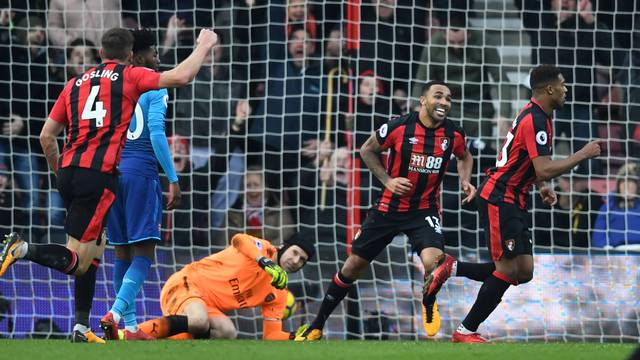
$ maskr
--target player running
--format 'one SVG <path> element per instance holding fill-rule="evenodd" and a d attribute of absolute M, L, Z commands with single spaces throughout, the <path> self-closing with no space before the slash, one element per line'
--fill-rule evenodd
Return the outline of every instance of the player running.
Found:
<path fill-rule="evenodd" d="M 286 303 L 287 293 L 287 272 L 291 273 L 300 270 L 315 253 L 314 245 L 294 237 L 286 241 L 282 247 L 276 248 L 267 241 L 245 234 L 236 234 L 232 239 L 232 245 L 221 251 L 198 261 L 193 262 L 171 276 L 163 287 L 160 298 L 163 317 L 147 321 L 140 325 L 140 329 L 158 339 L 171 337 L 175 339 L 208 338 L 219 338 L 232 339 L 236 338 L 236 330 L 232 321 L 223 313 L 234 310 L 262 306 L 263 326 L 263 340 L 291 340 L 294 336 L 290 333 L 282 330 L 282 316 Z"/>
<path fill-rule="evenodd" d="M 421 110 L 391 120 L 370 137 L 361 148 L 360 154 L 367 166 L 385 187 L 353 241 L 352 252 L 341 269 L 333 278 L 315 319 L 304 333 L 296 337 L 296 341 L 315 341 L 321 338 L 324 325 L 329 316 L 346 295 L 354 282 L 375 257 L 400 233 L 405 233 L 423 263 L 425 270 L 425 289 L 432 280 L 431 273 L 444 257 L 444 239 L 440 223 L 439 194 L 441 184 L 452 154 L 458 159 L 457 166 L 461 187 L 466 196 L 462 203 L 467 203 L 474 199 L 476 188 L 469 182 L 474 160 L 466 148 L 464 131 L 446 117 L 451 108 L 451 91 L 445 82 L 431 81 L 425 85 L 420 101 Z M 427 296 L 426 291 L 423 297 L 423 324 L 428 335 L 434 336 L 441 326 L 435 296 Z M 380 158 L 381 152 L 390 149 L 386 172 Z"/>
<path fill-rule="evenodd" d="M 118 172 L 117 168 L 135 104 L 142 93 L 160 88 L 179 87 L 186 85 L 195 77 L 205 58 L 217 41 L 217 35 L 211 30 L 201 30 L 196 47 L 188 58 L 171 70 L 160 73 L 145 68 L 128 65 L 132 54 L 133 36 L 129 30 L 114 27 L 103 34 L 100 55 L 103 60 L 101 64 L 70 80 L 59 96 L 40 133 L 40 141 L 49 165 L 57 178 L 57 187 L 64 201 L 67 212 L 65 227 L 68 237 L 67 247 L 54 244 L 27 244 L 16 232 L 5 236 L 4 246 L 0 258 L 0 277 L 4 274 L 10 265 L 23 258 L 70 275 L 75 275 L 75 323 L 71 340 L 75 342 L 105 343 L 89 328 L 89 315 L 95 290 L 96 271 L 105 248 L 106 241 L 102 238 L 104 219 L 115 198 Z M 60 156 L 56 138 L 65 128 L 67 133 L 66 143 Z"/>
<path fill-rule="evenodd" d="M 165 116 L 167 108 L 168 94 L 166 89 L 148 91 L 140 97 L 127 134 L 127 139 L 119 167 L 118 191 L 107 218 L 107 239 L 110 244 L 115 245 L 115 260 L 113 278 L 116 299 L 110 310 L 100 321 L 107 340 L 117 339 L 118 324 L 122 318 L 125 324 L 124 336 L 126 340 L 152 340 L 153 338 L 138 330 L 136 316 L 135 299 L 146 278 L 154 258 L 156 242 L 160 240 L 160 228 L 162 216 L 162 192 L 158 170 L 158 162 L 167 176 L 169 183 L 169 197 L 166 209 L 171 209 L 180 204 L 181 193 L 165 133 Z M 159 67 L 159 58 L 155 42 L 155 35 L 149 30 L 132 30 L 134 38 L 132 65 L 149 68 L 157 71 Z"/>
<path fill-rule="evenodd" d="M 427 290 L 430 295 L 435 293 L 450 276 L 464 276 L 483 282 L 476 300 L 469 313 L 453 334 L 452 342 L 483 343 L 487 341 L 477 333 L 478 326 L 495 310 L 509 286 L 527 283 L 532 279 L 534 266 L 531 235 L 528 229 L 526 200 L 533 183 L 537 185 L 544 203 L 553 207 L 557 201 L 557 197 L 551 186 L 547 186 L 544 182 L 571 170 L 582 161 L 596 157 L 601 153 L 599 141 L 592 141 L 574 154 L 562 160 L 551 160 L 552 148 L 552 112 L 564 105 L 567 91 L 564 78 L 558 68 L 548 65 L 540 65 L 533 70 L 530 77 L 530 84 L 533 94 L 531 100 L 520 112 L 513 123 L 495 165 L 486 172 L 488 176 L 479 188 L 478 208 L 485 238 L 495 267 L 484 264 L 459 264 L 447 255 L 444 264 L 433 273 L 435 279 Z"/>

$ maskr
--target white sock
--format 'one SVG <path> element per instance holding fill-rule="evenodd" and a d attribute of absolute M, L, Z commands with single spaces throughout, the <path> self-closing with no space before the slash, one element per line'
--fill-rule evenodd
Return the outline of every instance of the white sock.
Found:
<path fill-rule="evenodd" d="M 475 333 L 465 328 L 463 324 L 460 324 L 457 329 L 456 331 L 461 334 L 464 335 L 468 335 L 473 333 Z"/>
<path fill-rule="evenodd" d="M 132 326 L 125 326 L 125 330 L 130 331 L 128 332 L 134 333 L 138 331 L 138 326 L 136 325 Z"/>
<path fill-rule="evenodd" d="M 457 276 L 457 269 L 458 261 L 454 261 L 452 266 L 451 277 L 453 277 Z"/>
<path fill-rule="evenodd" d="M 84 325 L 80 324 L 75 324 L 73 330 L 74 331 L 78 331 L 84 334 L 90 331 L 91 331 L 91 329 Z"/>
<path fill-rule="evenodd" d="M 119 323 L 121 319 L 121 315 L 116 312 L 112 310 L 108 311 L 113 315 L 113 318 L 116 324 L 118 324 Z"/>
<path fill-rule="evenodd" d="M 14 251 L 14 256 L 17 258 L 22 258 L 27 255 L 28 249 L 28 245 L 26 242 L 22 242 L 22 244 L 18 247 L 17 247 L 15 253 Z"/>

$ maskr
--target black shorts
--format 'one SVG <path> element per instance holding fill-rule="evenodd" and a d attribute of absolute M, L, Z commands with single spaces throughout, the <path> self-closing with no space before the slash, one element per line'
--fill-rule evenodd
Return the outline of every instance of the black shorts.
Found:
<path fill-rule="evenodd" d="M 117 187 L 117 175 L 103 173 L 90 169 L 75 167 L 67 167 L 59 170 L 57 176 L 57 188 L 64 202 L 67 213 L 65 224 L 65 232 L 81 242 L 87 242 L 99 239 L 104 225 L 107 214 L 114 200 Z"/>
<path fill-rule="evenodd" d="M 426 210 L 414 211 L 407 213 L 382 213 L 375 209 L 371 209 L 359 232 L 356 234 L 352 244 L 352 253 L 361 257 L 371 262 L 393 239 L 398 233 L 403 233 L 408 236 L 412 248 L 418 255 L 425 248 L 435 247 L 444 250 L 444 239 L 441 227 L 439 212 L 435 210 Z"/>
<path fill-rule="evenodd" d="M 476 200 L 480 217 L 480 221 L 484 234 L 485 239 L 493 261 L 499 261 L 503 256 L 506 258 L 513 258 L 519 255 L 533 255 L 531 235 L 528 228 L 527 212 L 514 204 L 505 203 L 493 204 L 478 196 Z"/>

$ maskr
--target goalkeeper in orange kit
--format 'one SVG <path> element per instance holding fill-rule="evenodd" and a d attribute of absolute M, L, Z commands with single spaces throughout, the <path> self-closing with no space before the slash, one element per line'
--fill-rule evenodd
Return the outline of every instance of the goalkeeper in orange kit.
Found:
<path fill-rule="evenodd" d="M 315 253 L 314 245 L 294 237 L 285 242 L 283 246 L 276 248 L 267 241 L 245 234 L 237 234 L 232 239 L 232 245 L 222 251 L 190 264 L 172 275 L 163 287 L 160 298 L 163 317 L 147 321 L 140 325 L 141 330 L 156 338 L 190 339 L 195 338 L 215 338 L 232 339 L 236 337 L 236 329 L 232 321 L 223 313 L 234 310 L 262 306 L 263 326 L 263 340 L 293 340 L 293 334 L 282 330 L 282 315 L 286 304 L 287 294 L 287 273 L 299 271 Z"/>

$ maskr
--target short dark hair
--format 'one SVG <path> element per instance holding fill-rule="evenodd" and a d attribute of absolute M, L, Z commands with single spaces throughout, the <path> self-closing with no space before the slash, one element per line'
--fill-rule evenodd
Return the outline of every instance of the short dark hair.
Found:
<path fill-rule="evenodd" d="M 127 56 L 132 49 L 133 48 L 134 38 L 130 30 L 119 28 L 112 28 L 104 33 L 101 39 L 102 50 L 105 59 L 115 59 L 123 61 L 127 60 Z"/>
<path fill-rule="evenodd" d="M 432 86 L 436 85 L 440 85 L 445 86 L 450 89 L 449 85 L 446 82 L 438 80 L 431 80 L 424 85 L 422 89 L 422 93 L 420 94 L 424 95 Z"/>
<path fill-rule="evenodd" d="M 553 65 L 544 64 L 540 65 L 533 69 L 530 75 L 530 86 L 532 90 L 543 88 L 553 82 L 558 80 L 558 76 L 562 74 L 559 68 Z"/>
<path fill-rule="evenodd" d="M 156 46 L 156 36 L 151 30 L 147 29 L 133 29 L 135 30 L 130 30 L 133 36 L 134 40 L 132 50 L 134 54 L 140 52 L 145 51 L 155 46 Z"/>
<path fill-rule="evenodd" d="M 90 40 L 82 38 L 77 38 L 75 39 L 69 43 L 69 45 L 66 50 L 66 58 L 69 59 L 69 57 L 74 48 L 78 46 L 84 46 L 89 47 L 95 59 L 98 60 L 100 58 L 95 46 L 95 44 Z"/>

